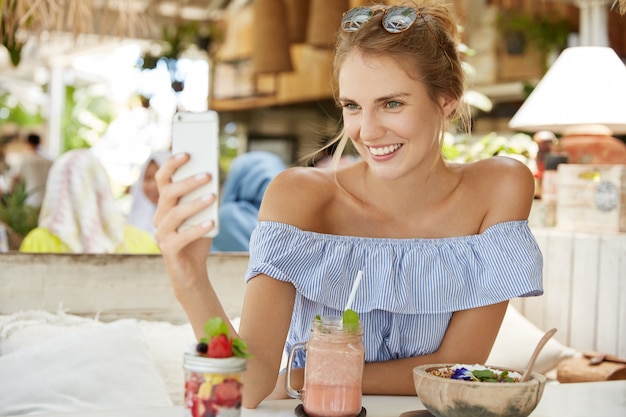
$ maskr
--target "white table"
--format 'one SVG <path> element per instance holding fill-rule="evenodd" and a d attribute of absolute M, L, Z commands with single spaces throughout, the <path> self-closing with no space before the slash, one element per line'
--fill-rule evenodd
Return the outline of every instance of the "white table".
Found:
<path fill-rule="evenodd" d="M 626 380 L 618 381 L 561 384 L 548 384 L 545 389 L 543 399 L 530 417 L 617 417 L 626 416 Z M 423 406 L 417 397 L 411 396 L 365 396 L 363 401 L 368 417 L 423 417 L 431 415 L 424 411 L 411 413 L 411 411 L 425 410 Z M 72 416 L 91 417 L 178 417 L 183 416 L 183 409 L 179 406 L 138 409 L 101 411 L 73 413 L 40 414 L 39 417 L 68 417 Z M 242 409 L 241 417 L 293 417 L 295 407 L 300 403 L 295 400 L 283 400 L 281 401 L 267 401 L 263 403 L 256 409 Z"/>

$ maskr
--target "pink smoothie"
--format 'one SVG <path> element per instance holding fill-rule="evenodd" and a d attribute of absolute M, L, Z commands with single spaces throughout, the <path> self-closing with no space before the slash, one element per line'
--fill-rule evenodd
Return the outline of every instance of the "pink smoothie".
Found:
<path fill-rule="evenodd" d="M 304 409 L 308 416 L 313 417 L 354 417 L 360 413 L 362 405 L 361 404 L 362 397 L 361 386 L 345 386 L 337 385 L 307 384 L 304 397 L 303 404 Z"/>

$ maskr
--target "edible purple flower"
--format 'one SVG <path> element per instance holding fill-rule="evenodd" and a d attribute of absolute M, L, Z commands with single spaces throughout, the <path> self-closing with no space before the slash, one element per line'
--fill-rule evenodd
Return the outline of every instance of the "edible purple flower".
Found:
<path fill-rule="evenodd" d="M 451 379 L 465 380 L 469 381 L 474 380 L 476 379 L 472 372 L 465 368 L 466 367 L 462 367 L 460 368 L 456 368 L 451 376 Z"/>

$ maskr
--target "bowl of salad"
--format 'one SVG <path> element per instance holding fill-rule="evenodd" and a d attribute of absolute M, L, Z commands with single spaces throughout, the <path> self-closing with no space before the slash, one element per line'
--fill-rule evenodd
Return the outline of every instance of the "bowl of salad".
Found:
<path fill-rule="evenodd" d="M 470 417 L 474 416 L 491 417 L 526 417 L 534 410 L 541 399 L 547 378 L 540 373 L 532 372 L 530 378 L 524 382 L 520 382 L 524 371 L 488 365 L 448 364 L 430 364 L 414 367 L 413 372 L 414 384 L 418 397 L 427 410 L 436 417 Z"/>

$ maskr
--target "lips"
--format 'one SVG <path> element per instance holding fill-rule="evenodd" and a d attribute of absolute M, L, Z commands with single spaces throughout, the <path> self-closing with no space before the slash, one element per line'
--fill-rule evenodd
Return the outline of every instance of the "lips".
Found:
<path fill-rule="evenodd" d="M 403 146 L 400 144 L 395 144 L 393 145 L 382 146 L 376 147 L 368 147 L 369 150 L 372 155 L 377 156 L 385 156 L 391 154 Z"/>

